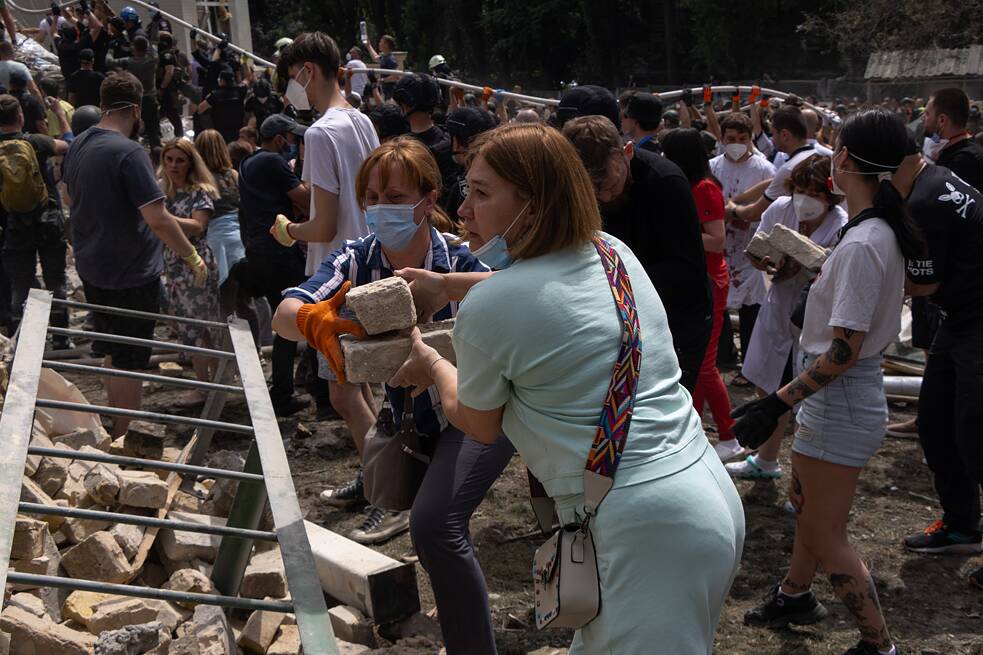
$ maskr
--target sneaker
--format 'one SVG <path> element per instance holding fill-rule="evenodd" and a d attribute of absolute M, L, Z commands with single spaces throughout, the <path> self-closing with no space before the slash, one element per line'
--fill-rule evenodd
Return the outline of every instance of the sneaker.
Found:
<path fill-rule="evenodd" d="M 880 655 L 881 651 L 872 643 L 861 639 L 855 646 L 845 651 L 843 655 Z M 893 655 L 901 655 L 901 651 L 895 645 Z"/>
<path fill-rule="evenodd" d="M 347 484 L 339 487 L 330 488 L 321 492 L 319 499 L 324 503 L 335 507 L 346 508 L 361 503 L 365 502 L 363 480 L 363 474 L 360 468 L 355 479 Z"/>
<path fill-rule="evenodd" d="M 274 410 L 274 414 L 278 417 L 288 417 L 308 407 L 309 400 L 296 398 L 292 396 L 286 401 L 273 404 Z"/>
<path fill-rule="evenodd" d="M 383 510 L 379 508 L 372 507 L 367 517 L 360 527 L 350 533 L 349 538 L 361 544 L 376 544 L 384 542 L 409 529 L 410 512 L 408 510 L 396 512 Z"/>
<path fill-rule="evenodd" d="M 722 462 L 725 462 L 743 453 L 743 448 L 736 439 L 730 439 L 728 440 L 723 440 L 714 445 L 714 450 Z"/>
<path fill-rule="evenodd" d="M 798 625 L 806 625 L 821 622 L 828 614 L 828 610 L 819 602 L 811 591 L 801 596 L 793 598 L 780 593 L 780 585 L 776 585 L 766 597 L 764 603 L 746 612 L 744 616 L 745 625 L 773 628 L 782 628 L 791 624 Z"/>
<path fill-rule="evenodd" d="M 726 464 L 725 467 L 731 477 L 742 479 L 776 479 L 782 477 L 782 468 L 775 462 L 768 467 L 762 466 L 755 455 L 749 455 L 744 461 Z"/>
<path fill-rule="evenodd" d="M 980 532 L 968 533 L 949 530 L 942 521 L 938 520 L 925 529 L 923 533 L 905 538 L 903 543 L 908 550 L 921 553 L 958 553 L 962 554 L 977 553 L 983 551 L 983 536 Z"/>
<path fill-rule="evenodd" d="M 919 439 L 919 434 L 917 416 L 907 421 L 888 425 L 886 429 L 886 434 L 892 437 L 906 439 Z"/>

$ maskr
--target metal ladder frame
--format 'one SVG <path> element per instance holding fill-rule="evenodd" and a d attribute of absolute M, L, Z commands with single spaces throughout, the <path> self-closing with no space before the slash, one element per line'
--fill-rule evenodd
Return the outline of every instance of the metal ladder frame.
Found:
<path fill-rule="evenodd" d="M 278 426 L 259 359 L 247 322 L 232 317 L 227 324 L 54 299 L 50 293 L 36 288 L 29 293 L 18 334 L 0 421 L 0 548 L 0 589 L 10 582 L 172 601 L 187 601 L 229 608 L 295 613 L 304 652 L 310 655 L 339 655 Z M 185 592 L 8 571 L 15 523 L 18 513 L 63 516 L 219 535 L 223 538 L 211 577 L 221 595 Z M 240 484 L 226 526 L 210 526 L 166 519 L 19 502 L 27 454 L 116 464 L 184 474 L 184 489 L 198 477 L 237 479 Z M 127 417 L 153 422 L 196 426 L 197 441 L 185 464 L 98 453 L 86 453 L 29 446 L 36 407 Z M 128 378 L 209 391 L 201 418 L 42 399 L 37 399 L 41 368 Z M 43 359 L 47 333 L 206 355 L 220 359 L 215 383 Z M 135 318 L 189 324 L 223 330 L 223 339 L 233 350 L 221 350 L 48 326 L 52 304 Z M 290 597 L 290 601 L 269 601 L 236 597 L 255 539 L 279 542 Z M 239 472 L 200 466 L 216 430 L 254 435 L 244 470 Z M 245 394 L 252 425 L 218 421 L 228 393 Z M 256 530 L 267 498 L 274 518 L 275 532 Z M 230 360 L 236 362 L 242 386 L 227 383 Z"/>

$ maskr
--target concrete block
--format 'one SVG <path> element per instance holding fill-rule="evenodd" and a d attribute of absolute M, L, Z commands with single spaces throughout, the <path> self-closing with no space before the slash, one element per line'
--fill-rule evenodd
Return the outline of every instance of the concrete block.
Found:
<path fill-rule="evenodd" d="M 387 382 L 405 361 L 411 347 L 410 337 L 400 334 L 395 334 L 360 340 L 347 335 L 340 338 L 345 362 L 346 379 L 352 383 L 372 382 L 377 383 Z M 424 342 L 434 348 L 444 357 L 452 362 L 456 361 L 452 341 L 453 320 L 419 325 Z"/>
<path fill-rule="evenodd" d="M 296 625 L 281 625 L 275 639 L 267 651 L 267 655 L 295 655 L 301 652 L 301 643 L 299 630 Z"/>
<path fill-rule="evenodd" d="M 0 616 L 0 630 L 10 634 L 10 655 L 93 655 L 96 640 L 94 636 L 69 628 L 35 616 L 17 607 L 7 607 Z"/>
<path fill-rule="evenodd" d="M 78 428 L 68 433 L 51 437 L 51 441 L 56 444 L 62 444 L 75 450 L 79 450 L 86 446 L 93 447 L 104 452 L 108 452 L 112 439 L 108 432 L 100 427 L 98 430 L 94 430 L 85 428 Z"/>
<path fill-rule="evenodd" d="M 10 651 L 10 635 L 5 632 L 0 632 L 0 655 L 9 655 Z"/>
<path fill-rule="evenodd" d="M 20 501 L 53 506 L 57 504 L 40 486 L 28 477 L 23 477 L 20 497 Z M 49 529 L 56 530 L 64 523 L 65 518 L 61 516 L 52 516 L 46 515 L 40 518 L 49 525 Z"/>
<path fill-rule="evenodd" d="M 72 620 L 83 625 L 87 625 L 91 617 L 94 613 L 94 607 L 102 602 L 115 597 L 108 594 L 88 591 L 77 590 L 70 593 L 64 602 L 61 609 L 63 618 Z"/>
<path fill-rule="evenodd" d="M 275 639 L 284 617 L 283 613 L 264 611 L 259 610 L 252 613 L 247 621 L 237 642 L 240 647 L 247 652 L 259 655 L 265 655 Z"/>
<path fill-rule="evenodd" d="M 57 623 L 63 622 L 63 618 L 61 608 L 64 601 L 70 593 L 71 590 L 51 587 L 39 587 L 39 588 L 26 592 L 37 597 L 42 601 L 46 613 L 51 620 Z"/>
<path fill-rule="evenodd" d="M 158 375 L 161 375 L 169 377 L 181 377 L 183 374 L 183 368 L 178 362 L 160 362 L 158 365 Z"/>
<path fill-rule="evenodd" d="M 157 616 L 156 620 L 162 623 L 169 631 L 173 632 L 180 625 L 189 620 L 192 616 L 192 611 L 181 607 L 172 602 L 156 599 L 146 599 L 147 604 L 155 609 Z"/>
<path fill-rule="evenodd" d="M 238 481 L 226 478 L 221 478 L 214 481 L 208 493 L 207 500 L 212 503 L 217 514 L 223 516 L 228 516 L 238 487 Z M 245 461 L 241 454 L 233 451 L 225 450 L 216 452 L 209 457 L 208 463 L 209 467 L 240 472 L 244 469 Z"/>
<path fill-rule="evenodd" d="M 109 527 L 111 522 L 92 519 L 67 518 L 61 528 L 61 533 L 66 536 L 68 543 L 73 544 L 78 544 Z M 90 505 L 91 500 L 87 495 L 82 506 L 83 509 L 92 509 L 98 511 L 105 511 L 109 508 L 96 505 Z"/>
<path fill-rule="evenodd" d="M 393 642 L 415 637 L 423 637 L 435 642 L 441 641 L 442 635 L 439 623 L 419 612 L 401 620 L 380 626 L 379 633 L 383 638 Z"/>
<path fill-rule="evenodd" d="M 44 555 L 44 537 L 48 532 L 47 523 L 25 516 L 16 516 L 15 525 L 10 557 L 16 559 L 33 559 Z"/>
<path fill-rule="evenodd" d="M 170 644 L 170 648 L 167 655 L 200 655 L 198 648 L 197 636 L 194 632 L 194 627 L 190 621 L 178 627 L 176 631 L 175 638 Z"/>
<path fill-rule="evenodd" d="M 199 571 L 194 569 L 183 569 L 174 572 L 162 587 L 164 589 L 185 592 L 213 594 L 217 593 L 213 583 L 206 575 Z M 190 609 L 194 609 L 196 603 L 190 602 L 177 602 L 178 605 Z"/>
<path fill-rule="evenodd" d="M 202 513 L 203 500 L 192 494 L 178 490 L 171 504 L 171 509 L 177 511 L 193 513 Z"/>
<path fill-rule="evenodd" d="M 392 622 L 419 612 L 420 608 L 415 565 L 394 560 L 385 555 L 305 520 L 305 526 L 315 562 L 316 570 L 323 590 L 334 599 L 358 609 L 379 624 Z"/>
<path fill-rule="evenodd" d="M 25 592 L 21 592 L 12 595 L 5 605 L 10 606 L 17 607 L 31 614 L 40 618 L 47 618 L 47 612 L 43 601 L 38 596 Z"/>
<path fill-rule="evenodd" d="M 239 592 L 242 597 L 261 599 L 268 597 L 281 599 L 287 595 L 287 586 L 285 574 L 280 552 L 278 547 L 277 549 L 256 554 L 252 558 L 245 571 Z"/>
<path fill-rule="evenodd" d="M 33 424 L 31 438 L 29 442 L 31 446 L 46 447 L 50 448 L 54 445 L 49 438 L 47 432 L 42 424 L 36 418 Z M 39 455 L 34 455 L 28 454 L 25 463 L 25 471 L 28 476 L 34 477 L 38 469 L 43 458 Z"/>
<path fill-rule="evenodd" d="M 118 523 L 112 525 L 108 530 L 123 551 L 128 560 L 133 560 L 137 553 L 144 536 L 144 529 L 139 526 L 128 524 Z"/>
<path fill-rule="evenodd" d="M 84 476 L 83 485 L 88 495 L 93 501 L 102 505 L 113 505 L 117 503 L 120 490 L 120 482 L 117 474 L 119 470 L 118 466 L 107 464 L 97 464 Z"/>
<path fill-rule="evenodd" d="M 351 606 L 341 605 L 330 608 L 328 612 L 336 638 L 346 641 L 367 646 L 374 647 L 376 643 L 372 625 L 361 611 Z"/>
<path fill-rule="evenodd" d="M 759 260 L 768 257 L 774 261 L 778 254 L 775 248 L 769 242 L 769 233 L 761 232 L 757 232 L 753 236 L 745 250 L 745 253 L 750 255 Z"/>
<path fill-rule="evenodd" d="M 154 473 L 149 471 L 124 471 L 118 472 L 119 486 L 118 502 L 122 505 L 157 509 L 162 508 L 166 505 L 168 490 L 168 485 Z"/>
<path fill-rule="evenodd" d="M 157 610 L 141 598 L 114 597 L 103 601 L 93 607 L 93 612 L 86 625 L 90 632 L 97 635 L 107 631 L 118 630 L 125 626 L 157 621 Z"/>
<path fill-rule="evenodd" d="M 193 618 L 193 629 L 197 640 L 198 652 L 202 655 L 238 655 L 233 632 L 222 609 L 214 606 L 200 605 L 195 608 Z"/>
<path fill-rule="evenodd" d="M 828 255 L 828 251 L 797 231 L 788 228 L 781 224 L 776 224 L 769 236 L 769 243 L 776 249 L 786 256 L 791 258 L 805 268 L 816 273 L 820 270 Z"/>
<path fill-rule="evenodd" d="M 221 541 L 221 536 L 164 529 L 159 533 L 158 540 L 164 552 L 171 561 L 185 561 L 197 558 L 209 562 L 213 562 Z M 198 514 L 170 511 L 167 516 L 168 519 L 198 523 L 203 525 L 222 526 L 226 525 L 226 520 L 222 518 Z M 181 568 L 192 568 L 188 566 Z"/>
<path fill-rule="evenodd" d="M 59 574 L 59 569 L 62 563 L 62 558 L 50 533 L 45 531 L 43 535 L 44 545 L 43 554 L 39 557 L 28 560 L 22 560 L 10 559 L 10 566 L 13 570 L 23 573 L 52 576 Z M 39 588 L 35 584 L 13 584 L 13 590 L 17 591 Z"/>
<path fill-rule="evenodd" d="M 124 450 L 128 455 L 132 456 L 158 460 L 162 458 L 166 433 L 166 429 L 164 425 L 142 421 L 132 421 L 129 426 L 124 441 Z"/>
<path fill-rule="evenodd" d="M 141 624 L 124 626 L 117 630 L 103 632 L 99 637 L 95 645 L 95 655 L 141 655 L 159 647 L 162 641 L 170 642 L 170 633 L 160 622 L 150 622 Z"/>
<path fill-rule="evenodd" d="M 122 583 L 126 581 L 131 571 L 127 558 L 113 536 L 106 532 L 98 532 L 65 552 L 62 559 L 62 564 L 72 577 L 84 579 L 115 583 Z"/>
<path fill-rule="evenodd" d="M 73 460 L 61 458 L 44 457 L 41 461 L 33 478 L 46 493 L 53 496 L 58 493 L 67 479 L 69 474 L 69 468 Z M 54 444 L 54 448 L 62 449 L 71 451 L 74 449 L 62 444 Z"/>
<path fill-rule="evenodd" d="M 346 304 L 355 314 L 361 324 L 369 335 L 376 335 L 391 331 L 400 330 L 412 327 L 417 321 L 416 310 L 408 283 L 401 278 L 392 277 L 351 288 L 345 299 Z"/>
<path fill-rule="evenodd" d="M 356 644 L 339 639 L 335 639 L 339 655 L 368 655 L 374 651 L 370 648 L 360 644 Z M 400 644 L 396 644 L 394 652 L 402 653 L 404 652 L 408 653 L 412 652 L 415 653 L 420 651 L 413 649 L 402 649 Z"/>

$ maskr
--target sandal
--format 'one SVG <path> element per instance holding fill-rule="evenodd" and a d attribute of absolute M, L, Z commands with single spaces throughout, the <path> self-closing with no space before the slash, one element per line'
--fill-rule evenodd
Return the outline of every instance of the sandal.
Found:
<path fill-rule="evenodd" d="M 751 382 L 744 377 L 741 373 L 738 373 L 730 380 L 729 385 L 740 388 L 746 388 L 754 386 Z"/>

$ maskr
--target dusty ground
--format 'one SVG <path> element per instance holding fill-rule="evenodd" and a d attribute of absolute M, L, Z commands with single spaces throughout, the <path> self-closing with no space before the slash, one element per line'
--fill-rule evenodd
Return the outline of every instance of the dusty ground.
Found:
<path fill-rule="evenodd" d="M 851 539 L 873 573 L 894 638 L 906 654 L 983 654 L 981 623 L 983 593 L 966 585 L 967 573 L 983 563 L 983 558 L 921 556 L 905 552 L 900 545 L 902 536 L 922 529 L 939 516 L 930 479 L 917 442 L 888 438 L 862 476 L 850 526 Z M 826 581 L 820 578 L 815 589 L 832 613 L 823 624 L 803 629 L 775 631 L 743 627 L 742 617 L 783 575 L 791 549 L 793 518 L 785 509 L 785 480 L 737 483 L 745 504 L 747 527 L 743 564 L 721 619 L 715 653 L 805 655 L 840 654 L 859 638 L 843 606 L 835 600 Z M 534 630 L 531 617 L 532 598 L 529 565 L 541 538 L 533 536 L 534 520 L 527 501 L 525 473 L 517 456 L 474 515 L 472 532 L 488 583 L 500 653 L 520 655 L 544 646 L 567 646 L 569 632 Z M 329 510 L 319 505 L 315 497 L 326 485 L 346 482 L 353 477 L 358 461 L 343 422 L 315 423 L 312 410 L 280 423 L 300 500 L 309 519 L 343 533 L 359 525 L 363 514 Z M 184 393 L 149 387 L 147 410 L 198 412 L 176 409 L 177 399 Z M 379 548 L 394 558 L 411 557 L 414 551 L 406 533 Z M 105 399 L 97 380 L 73 378 L 93 403 Z M 434 607 L 426 573 L 420 568 L 418 574 L 423 611 Z M 247 442 L 238 436 L 218 435 L 215 447 L 245 450 Z M 225 420 L 245 420 L 243 401 L 233 401 L 226 410 Z M 911 408 L 892 407 L 892 419 L 910 417 Z M 315 433 L 304 439 L 296 435 L 299 422 Z M 743 402 L 749 394 L 731 387 L 735 403 Z M 782 454 L 784 467 L 788 471 L 788 439 Z"/>

